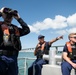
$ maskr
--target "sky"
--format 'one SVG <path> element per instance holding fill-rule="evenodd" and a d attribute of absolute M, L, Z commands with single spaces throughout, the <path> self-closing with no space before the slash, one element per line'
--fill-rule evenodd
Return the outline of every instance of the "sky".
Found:
<path fill-rule="evenodd" d="M 8 7 L 14 9 L 12 10 L 17 10 L 21 18 L 26 22 L 29 27 L 31 32 L 29 34 L 22 37 L 21 36 L 22 49 L 28 48 L 32 48 L 36 46 L 38 42 L 38 35 L 42 34 L 43 35 L 45 36 L 45 41 L 49 41 L 59 36 L 63 35 L 63 39 L 57 41 L 52 44 L 52 46 L 66 45 L 65 44 L 68 40 L 69 42 L 68 37 L 69 33 L 76 32 L 76 0 L 0 0 L 0 10 L 3 7 Z M 14 19 L 13 18 L 12 24 L 14 24 L 20 27 L 20 24 Z M 0 16 L 0 20 L 4 20 L 1 18 Z"/>

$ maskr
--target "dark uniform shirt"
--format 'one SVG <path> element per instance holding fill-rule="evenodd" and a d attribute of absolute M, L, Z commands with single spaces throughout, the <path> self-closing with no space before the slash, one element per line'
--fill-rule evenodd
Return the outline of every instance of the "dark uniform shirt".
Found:
<path fill-rule="evenodd" d="M 49 54 L 49 52 L 51 45 L 49 45 L 49 42 L 47 42 L 45 43 L 44 54 Z"/>
<path fill-rule="evenodd" d="M 72 44 L 71 46 L 72 50 L 72 53 L 69 52 L 66 44 L 65 45 L 63 51 L 63 52 L 67 52 L 69 54 L 67 56 L 71 58 L 72 59 L 76 59 L 76 44 Z"/>

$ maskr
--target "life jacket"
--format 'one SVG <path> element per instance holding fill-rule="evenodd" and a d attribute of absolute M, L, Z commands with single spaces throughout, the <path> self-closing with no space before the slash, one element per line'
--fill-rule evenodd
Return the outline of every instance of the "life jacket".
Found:
<path fill-rule="evenodd" d="M 45 42 L 43 43 L 38 43 L 34 52 L 34 55 L 38 58 L 36 59 L 42 58 L 42 57 L 44 53 L 44 48 L 46 46 L 42 47 L 42 45 L 46 43 Z M 40 45 L 39 47 L 37 46 Z"/>
<path fill-rule="evenodd" d="M 71 45 L 71 43 L 70 42 L 66 42 L 67 47 L 69 54 L 68 52 L 68 57 L 71 59 L 76 59 L 76 46 L 75 45 Z"/>
<path fill-rule="evenodd" d="M 4 48 L 4 49 L 10 49 L 11 48 L 11 49 L 15 49 L 15 50 L 21 50 L 20 34 L 17 26 L 13 25 L 12 24 L 8 26 L 8 25 L 5 25 L 3 22 L 0 22 L 0 27 L 2 32 L 1 36 L 2 36 L 2 39 L 0 40 L 0 45 L 2 47 L 2 50 Z M 2 40 L 2 41 L 1 41 Z"/>
<path fill-rule="evenodd" d="M 39 43 L 40 46 L 38 48 L 36 45 L 36 48 L 34 52 L 34 55 L 39 56 L 45 54 L 49 54 L 49 50 L 50 46 L 49 47 L 48 42 L 45 41 L 43 44 Z M 45 44 L 43 50 L 41 50 L 42 46 L 45 42 Z"/>

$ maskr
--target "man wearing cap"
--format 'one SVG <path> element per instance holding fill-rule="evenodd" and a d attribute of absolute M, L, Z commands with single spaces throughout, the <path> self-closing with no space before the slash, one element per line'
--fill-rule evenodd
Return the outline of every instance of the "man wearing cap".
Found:
<path fill-rule="evenodd" d="M 60 36 L 48 42 L 47 43 L 44 39 L 45 36 L 43 35 L 39 35 L 38 38 L 39 42 L 36 47 L 34 53 L 34 54 L 36 57 L 36 59 L 33 63 L 28 69 L 28 75 L 41 75 L 42 65 L 44 64 L 48 64 L 48 61 L 43 59 L 42 56 L 43 58 L 43 54 L 49 54 L 49 51 L 52 44 L 53 43 L 58 40 L 62 39 L 63 37 L 64 36 Z"/>
<path fill-rule="evenodd" d="M 4 21 L 0 21 L 0 75 L 18 75 L 18 64 L 17 60 L 18 54 L 21 49 L 21 46 L 20 37 L 26 35 L 30 32 L 30 30 L 28 26 L 23 20 L 22 17 L 21 19 L 17 10 L 13 10 L 9 8 L 5 7 L 3 7 L 2 9 L 1 7 L 0 13 L 0 17 L 2 17 Z M 20 27 L 18 27 L 18 26 L 11 23 L 13 19 L 14 17 L 20 25 Z"/>

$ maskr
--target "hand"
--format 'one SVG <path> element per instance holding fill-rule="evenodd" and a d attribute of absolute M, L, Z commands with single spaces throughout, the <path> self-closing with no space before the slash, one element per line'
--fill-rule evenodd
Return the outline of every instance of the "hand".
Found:
<path fill-rule="evenodd" d="M 63 39 L 63 35 L 56 38 L 59 40 L 60 39 Z"/>
<path fill-rule="evenodd" d="M 40 47 L 40 44 L 38 44 L 37 47 Z"/>
<path fill-rule="evenodd" d="M 17 14 L 16 16 L 13 16 L 17 21 L 20 17 L 18 13 Z"/>
<path fill-rule="evenodd" d="M 73 68 L 75 68 L 76 70 L 76 64 L 74 63 L 72 63 Z"/>

